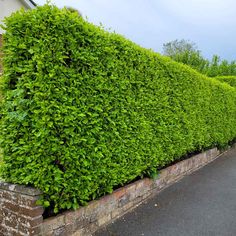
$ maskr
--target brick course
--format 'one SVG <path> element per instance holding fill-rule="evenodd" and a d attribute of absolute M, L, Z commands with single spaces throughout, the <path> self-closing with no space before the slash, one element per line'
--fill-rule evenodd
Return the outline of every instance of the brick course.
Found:
<path fill-rule="evenodd" d="M 212 161 L 219 156 L 220 152 L 217 148 L 212 149 L 177 163 L 160 171 L 158 177 L 152 180 L 147 178 L 142 179 L 116 190 L 111 194 L 105 196 L 97 200 L 91 201 L 88 206 L 82 207 L 75 211 L 68 211 L 53 217 L 43 220 L 42 214 L 44 209 L 40 206 L 36 206 L 36 202 L 42 193 L 35 189 L 23 186 L 10 184 L 4 182 L 0 182 L 0 235 L 12 236 L 13 235 L 25 235 L 56 236 L 86 236 L 90 235 L 101 227 L 123 215 L 127 212 L 136 207 L 149 197 L 157 193 L 186 175 L 194 171 Z"/>
<path fill-rule="evenodd" d="M 0 182 L 0 216 L 1 214 L 0 221 L 0 235 L 10 235 L 8 236 L 15 235 L 38 235 L 41 230 L 41 225 L 43 221 L 42 215 L 44 211 L 43 207 L 39 206 L 36 206 L 36 202 L 41 194 L 41 192 L 35 189 L 23 186 L 10 184 L 4 182 Z"/>

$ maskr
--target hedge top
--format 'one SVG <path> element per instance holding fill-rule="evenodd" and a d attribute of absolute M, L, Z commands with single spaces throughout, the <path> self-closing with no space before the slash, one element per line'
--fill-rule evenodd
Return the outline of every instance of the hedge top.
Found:
<path fill-rule="evenodd" d="M 216 79 L 222 82 L 226 83 L 235 88 L 236 88 L 236 76 L 216 76 L 218 77 L 213 77 Z"/>

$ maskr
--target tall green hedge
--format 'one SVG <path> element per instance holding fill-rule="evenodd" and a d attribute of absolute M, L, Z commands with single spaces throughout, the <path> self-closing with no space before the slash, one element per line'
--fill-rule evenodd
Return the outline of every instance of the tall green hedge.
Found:
<path fill-rule="evenodd" d="M 6 20 L 6 33 L 4 37 L 4 102 L 1 123 L 1 146 L 3 150 L 4 165 L 2 174 L 5 179 L 14 183 L 33 185 L 44 192 L 43 204 L 53 206 L 55 211 L 59 209 L 74 208 L 106 193 L 112 192 L 113 188 L 124 184 L 140 176 L 154 174 L 157 168 L 176 160 L 187 153 L 218 145 L 223 145 L 236 137 L 236 90 L 218 81 L 213 81 L 186 66 L 174 62 L 149 50 L 144 49 L 116 34 L 107 32 L 102 29 L 87 22 L 76 14 L 64 9 L 59 9 L 54 6 L 45 5 L 30 11 L 19 11 Z"/>
<path fill-rule="evenodd" d="M 216 79 L 222 82 L 226 83 L 235 88 L 236 88 L 236 76 L 216 76 L 218 77 L 213 77 Z"/>

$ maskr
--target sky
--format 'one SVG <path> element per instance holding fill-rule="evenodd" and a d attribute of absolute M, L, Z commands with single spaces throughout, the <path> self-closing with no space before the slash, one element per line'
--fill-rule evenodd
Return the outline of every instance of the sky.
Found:
<path fill-rule="evenodd" d="M 236 0 L 144 0 L 52 0 L 51 2 L 59 7 L 68 6 L 74 7 L 82 13 L 83 17 L 87 17 L 89 21 L 97 25 L 101 23 L 104 27 L 122 35 L 140 45 L 146 48 L 150 48 L 157 52 L 162 53 L 163 44 L 176 39 L 184 39 L 196 43 L 197 47 L 201 51 L 203 56 L 209 59 L 215 54 L 219 55 L 221 59 L 236 60 L 236 29 L 235 31 L 236 19 L 235 14 L 236 4 Z M 44 4 L 47 0 L 33 0 L 40 5 Z"/>

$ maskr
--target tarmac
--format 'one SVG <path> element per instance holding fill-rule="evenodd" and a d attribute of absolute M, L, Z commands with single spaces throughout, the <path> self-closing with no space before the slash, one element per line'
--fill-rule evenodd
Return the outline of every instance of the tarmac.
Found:
<path fill-rule="evenodd" d="M 236 147 L 221 155 L 220 157 L 206 166 L 185 177 L 178 182 L 165 189 L 161 192 L 148 200 L 141 205 L 114 222 L 106 226 L 94 234 L 94 236 L 236 236 Z"/>

